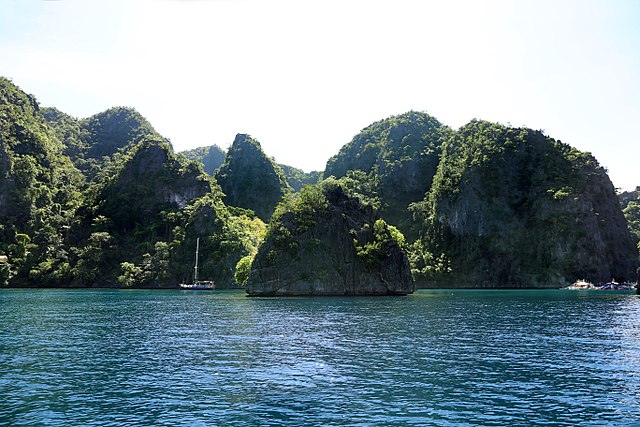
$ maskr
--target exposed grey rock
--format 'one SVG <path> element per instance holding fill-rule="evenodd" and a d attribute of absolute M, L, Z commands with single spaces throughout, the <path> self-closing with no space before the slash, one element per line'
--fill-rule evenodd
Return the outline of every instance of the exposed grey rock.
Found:
<path fill-rule="evenodd" d="M 270 225 L 270 233 L 255 257 L 247 288 L 247 294 L 257 296 L 320 295 L 405 295 L 413 292 L 414 285 L 407 256 L 397 242 L 392 239 L 390 229 L 370 206 L 361 204 L 358 199 L 347 196 L 339 186 L 324 187 L 314 186 L 305 188 L 298 197 L 304 198 L 313 192 L 324 200 L 312 207 L 305 205 L 308 210 L 290 209 L 274 216 Z M 365 254 L 361 251 L 368 246 L 370 250 Z M 317 197 L 309 197 L 317 202 Z"/>
<path fill-rule="evenodd" d="M 258 217 L 267 222 L 279 201 L 290 189 L 279 166 L 264 153 L 258 141 L 245 134 L 237 134 L 233 143 L 228 152 L 224 163 L 214 176 L 225 194 L 224 201 L 226 205 L 253 210 Z"/>

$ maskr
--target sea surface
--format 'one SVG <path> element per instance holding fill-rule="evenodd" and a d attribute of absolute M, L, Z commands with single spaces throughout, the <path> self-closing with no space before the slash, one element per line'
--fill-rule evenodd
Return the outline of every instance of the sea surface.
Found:
<path fill-rule="evenodd" d="M 640 296 L 594 291 L 421 291 L 406 297 L 318 298 L 249 298 L 239 291 L 49 290 L 0 290 L 0 426 L 640 426 Z"/>

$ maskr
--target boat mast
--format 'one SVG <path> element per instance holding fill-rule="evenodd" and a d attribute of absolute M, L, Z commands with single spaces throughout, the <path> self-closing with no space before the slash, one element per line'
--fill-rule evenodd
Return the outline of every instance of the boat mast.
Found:
<path fill-rule="evenodd" d="M 199 238 L 198 236 L 197 240 L 195 256 L 194 278 L 194 282 L 197 282 L 198 280 L 198 262 L 199 242 Z"/>

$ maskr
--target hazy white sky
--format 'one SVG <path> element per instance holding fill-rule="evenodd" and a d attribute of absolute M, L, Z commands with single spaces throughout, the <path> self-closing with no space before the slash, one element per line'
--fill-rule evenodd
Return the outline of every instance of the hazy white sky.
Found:
<path fill-rule="evenodd" d="M 323 169 L 327 159 L 364 127 L 372 122 L 411 110 L 426 111 L 454 129 L 475 118 L 544 130 L 549 135 L 595 155 L 608 170 L 615 185 L 628 190 L 640 184 L 640 85 L 640 0 L 605 0 L 499 1 L 321 0 L 76 0 L 44 1 L 0 0 L 0 73 L 39 99 L 42 106 L 54 106 L 76 117 L 86 117 L 115 105 L 134 106 L 179 150 L 214 144 L 227 148 L 237 133 L 249 133 L 261 142 L 264 150 L 278 161 L 307 170 Z"/>

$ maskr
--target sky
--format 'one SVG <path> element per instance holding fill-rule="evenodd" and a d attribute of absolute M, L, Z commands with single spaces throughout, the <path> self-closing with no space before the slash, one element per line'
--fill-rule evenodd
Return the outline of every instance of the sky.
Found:
<path fill-rule="evenodd" d="M 42 106 L 52 106 L 81 119 L 115 106 L 134 106 L 178 151 L 215 144 L 227 149 L 237 133 L 248 133 L 260 142 L 265 152 L 279 162 L 307 170 L 323 170 L 327 160 L 363 128 L 376 121 L 411 110 L 425 111 L 455 129 L 475 118 L 543 130 L 548 135 L 594 155 L 608 171 L 615 186 L 628 191 L 640 184 L 640 0 L 522 0 L 518 1 L 340 0 L 0 0 L 0 74 L 9 78 L 23 90 L 36 96 Z"/>

